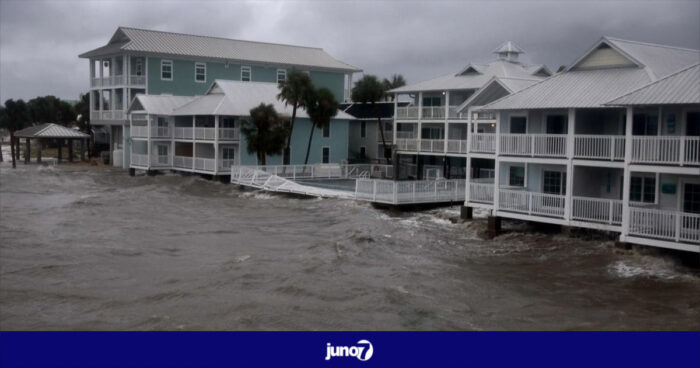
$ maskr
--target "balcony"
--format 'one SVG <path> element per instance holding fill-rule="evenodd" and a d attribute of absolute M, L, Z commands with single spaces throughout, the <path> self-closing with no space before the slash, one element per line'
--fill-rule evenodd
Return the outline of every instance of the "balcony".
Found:
<path fill-rule="evenodd" d="M 181 139 L 192 140 L 193 138 L 193 128 L 191 127 L 177 127 L 177 126 L 173 128 L 173 138 L 176 139 Z"/>
<path fill-rule="evenodd" d="M 478 111 L 477 112 L 473 112 L 472 116 L 472 120 L 476 122 L 495 122 L 496 120 L 496 112 Z"/>
<path fill-rule="evenodd" d="M 407 106 L 405 107 L 397 107 L 396 115 L 396 119 L 413 120 L 417 120 L 418 116 L 419 108 L 415 106 Z"/>
<path fill-rule="evenodd" d="M 504 155 L 539 157 L 566 157 L 566 149 L 567 135 L 538 134 L 500 134 L 500 153 Z"/>
<path fill-rule="evenodd" d="M 620 161 L 624 160 L 625 150 L 625 136 L 584 135 L 576 135 L 574 139 L 574 158 L 601 160 Z"/>
<path fill-rule="evenodd" d="M 392 204 L 430 203 L 441 202 L 464 201 L 465 185 L 465 180 L 461 179 L 445 180 L 396 181 L 376 179 L 357 179 L 355 195 L 357 199 Z"/>
<path fill-rule="evenodd" d="M 477 133 L 472 135 L 471 143 L 470 152 L 479 153 L 496 153 L 496 139 L 497 135 L 494 133 Z"/>
<path fill-rule="evenodd" d="M 466 154 L 468 150 L 467 149 L 467 141 L 466 139 L 464 140 L 447 140 L 447 152 L 450 153 L 455 153 Z"/>
<path fill-rule="evenodd" d="M 422 114 L 421 120 L 445 120 L 446 116 L 446 106 L 428 106 L 424 107 L 412 106 L 408 106 L 404 107 L 397 107 L 396 118 L 398 120 L 419 120 L 419 112 L 423 113 Z M 458 112 L 457 106 L 447 106 L 447 117 L 451 120 L 467 120 L 469 115 L 465 112 Z"/>
<path fill-rule="evenodd" d="M 681 212 L 639 208 L 632 207 L 630 210 L 630 217 L 629 234 L 635 236 L 678 242 L 684 242 L 700 244 L 700 214 L 696 214 Z"/>
<path fill-rule="evenodd" d="M 445 120 L 445 106 L 432 106 L 430 107 L 422 107 L 422 115 L 421 120 Z"/>
<path fill-rule="evenodd" d="M 121 110 L 99 110 L 97 111 L 90 111 L 90 119 L 94 121 L 95 120 L 126 120 L 126 115 L 125 111 Z"/>
<path fill-rule="evenodd" d="M 195 127 L 194 130 L 194 136 L 195 140 L 214 140 L 215 138 L 215 128 L 201 127 Z"/>
<path fill-rule="evenodd" d="M 147 167 L 171 167 L 170 155 L 157 155 L 151 156 L 149 161 L 149 155 L 145 154 L 131 153 L 130 158 L 130 163 L 132 166 Z"/>
<path fill-rule="evenodd" d="M 573 220 L 596 223 L 621 226 L 622 220 L 623 204 L 621 200 L 615 200 L 586 197 L 580 197 L 574 196 L 572 199 L 572 208 L 571 219 Z"/>
<path fill-rule="evenodd" d="M 520 190 L 499 189 L 499 205 L 498 210 L 520 213 L 530 215 L 536 215 L 548 217 L 563 218 L 565 210 L 565 196 Z"/>
<path fill-rule="evenodd" d="M 420 152 L 426 152 L 445 153 L 445 139 L 420 139 Z"/>
<path fill-rule="evenodd" d="M 449 106 L 448 109 L 448 118 L 451 120 L 468 120 L 468 113 L 466 112 L 458 112 L 457 107 L 458 106 Z"/>
<path fill-rule="evenodd" d="M 493 179 L 471 179 L 469 189 L 469 202 L 481 203 L 488 204 L 493 204 L 494 198 L 494 186 Z"/>
<path fill-rule="evenodd" d="M 174 156 L 173 165 L 173 167 L 177 168 L 192 169 L 193 167 L 193 158 L 188 156 Z"/>
<path fill-rule="evenodd" d="M 174 156 L 173 163 L 173 167 L 191 170 L 203 171 L 212 173 L 216 171 L 216 160 L 212 158 L 204 158 L 185 156 Z M 223 166 L 223 159 L 222 164 Z"/>
<path fill-rule="evenodd" d="M 690 165 L 695 166 L 700 165 L 700 137 L 692 136 L 634 136 L 632 139 L 632 155 L 631 159 L 632 163 L 645 164 L 676 165 Z"/>
<path fill-rule="evenodd" d="M 147 126 L 137 125 L 132 125 L 130 131 L 130 136 L 134 138 L 147 138 L 148 136 L 148 128 Z"/>
<path fill-rule="evenodd" d="M 124 75 L 114 75 L 110 76 L 106 76 L 102 77 L 91 78 L 90 84 L 92 88 L 109 87 L 122 86 L 127 85 L 127 80 L 129 86 L 145 87 L 146 83 L 146 76 L 141 76 L 133 75 L 126 79 Z"/>
<path fill-rule="evenodd" d="M 395 144 L 397 148 L 397 150 L 402 151 L 412 151 L 410 152 L 418 151 L 419 144 L 420 140 L 419 139 L 411 138 L 409 139 L 397 138 Z"/>
<path fill-rule="evenodd" d="M 219 132 L 218 136 L 219 140 L 240 140 L 240 129 L 238 128 L 219 128 Z"/>
<path fill-rule="evenodd" d="M 171 128 L 166 126 L 153 126 L 155 127 L 151 127 L 151 138 L 171 138 Z"/>

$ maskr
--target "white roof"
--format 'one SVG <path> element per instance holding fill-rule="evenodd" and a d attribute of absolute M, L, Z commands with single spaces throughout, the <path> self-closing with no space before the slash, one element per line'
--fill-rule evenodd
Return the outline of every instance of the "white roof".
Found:
<path fill-rule="evenodd" d="M 524 50 L 511 41 L 507 41 L 497 48 L 494 52 L 495 53 L 499 54 L 504 53 L 524 53 Z"/>
<path fill-rule="evenodd" d="M 426 91 L 435 91 L 477 89 L 482 87 L 494 77 L 526 79 L 533 79 L 540 80 L 545 78 L 537 74 L 542 70 L 546 75 L 550 74 L 548 69 L 543 65 L 528 65 L 515 61 L 511 61 L 499 59 L 485 64 L 469 64 L 458 73 L 446 75 L 418 83 L 394 89 L 389 91 L 391 93 L 402 93 Z"/>
<path fill-rule="evenodd" d="M 605 104 L 613 99 L 650 83 L 673 72 L 696 63 L 700 58 L 700 51 L 607 38 L 603 38 L 569 67 L 566 71 L 548 78 L 518 92 L 500 99 L 483 108 L 489 110 L 510 110 L 556 108 L 588 108 L 605 107 Z M 602 43 L 607 44 L 634 63 L 631 67 L 591 69 L 576 70 L 575 66 Z"/>
<path fill-rule="evenodd" d="M 198 97 L 176 109 L 172 115 L 216 115 L 249 116 L 251 109 L 256 107 L 263 103 L 273 105 L 278 114 L 285 116 L 292 116 L 292 107 L 277 99 L 279 92 L 278 85 L 274 83 L 234 81 L 226 80 L 216 80 L 206 95 Z M 333 119 L 341 119 L 354 120 L 354 117 L 338 109 L 337 115 Z M 304 109 L 300 107 L 297 111 L 297 117 L 304 118 L 309 117 Z"/>
<path fill-rule="evenodd" d="M 462 111 L 469 106 L 479 106 L 490 102 L 503 96 L 503 93 L 512 94 L 537 83 L 539 79 L 500 78 L 500 77 L 494 77 L 481 88 L 473 94 L 463 103 L 457 107 L 457 111 Z"/>
<path fill-rule="evenodd" d="M 14 136 L 20 138 L 89 138 L 89 135 L 74 129 L 52 123 L 46 123 L 30 127 L 18 131 L 14 133 Z"/>
<path fill-rule="evenodd" d="M 119 27 L 107 45 L 81 54 L 80 57 L 87 58 L 113 54 L 123 51 L 164 55 L 173 55 L 219 59 L 237 61 L 281 64 L 295 66 L 312 67 L 352 72 L 360 72 L 359 68 L 337 60 L 320 48 L 239 40 L 150 30 L 125 27 Z"/>
<path fill-rule="evenodd" d="M 175 109 L 193 100 L 194 97 L 184 96 L 154 95 L 137 94 L 134 98 L 134 101 L 129 109 L 129 112 L 142 110 L 149 114 L 158 115 L 171 115 Z"/>
<path fill-rule="evenodd" d="M 650 105 L 673 104 L 700 104 L 700 64 L 697 64 L 644 86 L 618 98 L 609 102 L 612 105 Z"/>

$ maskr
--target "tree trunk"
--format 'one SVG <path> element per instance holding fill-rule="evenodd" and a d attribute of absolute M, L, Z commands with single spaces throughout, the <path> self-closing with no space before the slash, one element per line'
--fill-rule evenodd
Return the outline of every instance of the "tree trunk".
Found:
<path fill-rule="evenodd" d="M 386 151 L 386 144 L 384 131 L 382 122 L 381 121 L 381 116 L 380 116 L 378 107 L 373 101 L 372 103 L 378 120 L 378 124 L 382 141 L 383 150 L 383 154 L 388 164 L 391 164 L 391 153 Z"/>
<path fill-rule="evenodd" d="M 15 156 L 17 161 L 21 160 L 20 159 L 20 140 L 19 138 L 15 138 L 15 143 L 14 141 L 15 147 Z"/>
<path fill-rule="evenodd" d="M 304 164 L 305 165 L 307 165 L 310 151 L 310 149 L 312 142 L 312 138 L 314 133 L 315 127 L 316 124 L 312 122 L 311 132 L 309 138 Z"/>
<path fill-rule="evenodd" d="M 0 162 L 4 162 L 4 160 L 2 152 L 2 139 L 4 139 L 0 137 Z"/>
<path fill-rule="evenodd" d="M 10 132 L 10 142 L 11 148 L 12 164 L 12 168 L 16 168 L 16 163 L 15 146 L 15 142 L 14 133 L 11 129 Z"/>
<path fill-rule="evenodd" d="M 294 103 L 293 108 L 292 115 L 290 123 L 290 128 L 285 148 L 283 155 L 283 164 L 287 165 L 291 163 L 290 151 L 291 139 L 293 131 L 296 115 L 297 108 L 298 103 Z"/>

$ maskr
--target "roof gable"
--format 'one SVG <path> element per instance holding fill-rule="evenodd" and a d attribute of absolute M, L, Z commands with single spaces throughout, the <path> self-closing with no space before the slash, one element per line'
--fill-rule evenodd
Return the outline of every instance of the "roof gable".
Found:
<path fill-rule="evenodd" d="M 570 67 L 569 70 L 586 70 L 610 68 L 623 67 L 635 67 L 642 66 L 637 61 L 623 54 L 618 48 L 613 46 L 605 40 L 600 40 L 594 47 L 585 54 Z"/>
<path fill-rule="evenodd" d="M 467 65 L 463 70 L 458 73 L 457 72 L 457 76 L 476 75 L 483 74 L 475 65 L 471 64 Z"/>

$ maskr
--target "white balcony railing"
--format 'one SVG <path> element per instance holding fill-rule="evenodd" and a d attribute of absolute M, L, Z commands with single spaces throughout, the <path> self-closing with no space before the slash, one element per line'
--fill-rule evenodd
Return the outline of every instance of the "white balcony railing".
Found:
<path fill-rule="evenodd" d="M 142 138 L 147 138 L 148 136 L 148 127 L 144 125 L 132 125 L 130 131 L 130 135 L 131 137 Z"/>
<path fill-rule="evenodd" d="M 128 80 L 129 85 L 136 86 L 145 86 L 146 82 L 146 77 L 133 75 L 127 79 L 124 75 L 114 75 L 112 76 L 96 77 L 90 79 L 90 83 L 91 87 L 108 87 L 125 85 Z"/>
<path fill-rule="evenodd" d="M 574 220 L 599 223 L 615 225 L 620 225 L 622 221 L 623 204 L 621 200 L 615 200 L 595 198 L 585 197 L 572 197 L 572 209 L 571 218 Z"/>
<path fill-rule="evenodd" d="M 230 171 L 231 167 L 237 164 L 235 159 L 220 159 L 219 162 L 219 169 L 223 171 Z"/>
<path fill-rule="evenodd" d="M 219 134 L 218 136 L 219 140 L 239 140 L 240 138 L 240 129 L 238 128 L 219 128 Z"/>
<path fill-rule="evenodd" d="M 464 201 L 465 185 L 465 180 L 461 179 L 443 180 L 397 181 L 374 179 L 357 179 L 356 184 L 356 198 L 362 200 L 367 200 L 377 202 L 395 204 L 420 203 L 457 201 Z"/>
<path fill-rule="evenodd" d="M 565 209 L 565 196 L 533 192 L 529 192 L 522 190 L 515 190 L 501 189 L 499 192 L 499 210 L 523 213 L 530 215 L 538 215 L 563 218 Z"/>
<path fill-rule="evenodd" d="M 468 150 L 467 144 L 467 140 L 465 139 L 463 140 L 448 140 L 447 143 L 447 152 L 450 153 L 459 153 L 466 154 Z"/>
<path fill-rule="evenodd" d="M 151 127 L 151 138 L 170 138 L 171 136 L 171 131 L 170 127 L 164 126 L 153 126 L 155 127 Z"/>
<path fill-rule="evenodd" d="M 193 158 L 188 156 L 174 156 L 173 165 L 173 167 L 192 169 L 193 167 Z"/>
<path fill-rule="evenodd" d="M 200 140 L 214 140 L 215 138 L 215 128 L 199 127 L 195 127 L 194 130 L 194 135 L 195 139 Z"/>
<path fill-rule="evenodd" d="M 492 204 L 494 200 L 494 183 L 488 183 L 470 182 L 469 202 L 474 202 Z M 477 180 L 476 178 L 471 180 Z"/>
<path fill-rule="evenodd" d="M 130 158 L 130 164 L 134 166 L 148 167 L 149 165 L 149 161 L 148 156 L 147 154 L 143 154 L 131 153 Z"/>
<path fill-rule="evenodd" d="M 486 121 L 491 122 L 496 120 L 496 113 L 494 112 L 480 111 L 476 112 L 473 112 L 472 116 L 472 120 L 477 121 Z"/>
<path fill-rule="evenodd" d="M 445 139 L 420 139 L 420 152 L 437 152 L 441 153 L 445 151 Z"/>
<path fill-rule="evenodd" d="M 529 156 L 552 157 L 566 157 L 566 135 L 540 134 L 500 134 L 500 153 L 506 155 Z"/>
<path fill-rule="evenodd" d="M 130 75 L 130 85 L 135 86 L 145 86 L 146 82 L 146 77 L 142 75 L 140 76 L 136 75 L 132 75 L 131 77 Z"/>
<path fill-rule="evenodd" d="M 700 244 L 700 214 L 694 214 L 681 212 L 639 208 L 631 207 L 630 211 L 629 235 L 661 239 L 679 242 L 686 242 Z"/>
<path fill-rule="evenodd" d="M 408 106 L 404 107 L 397 107 L 396 118 L 399 119 L 409 119 L 411 120 L 418 119 L 418 116 L 419 108 L 415 106 Z"/>
<path fill-rule="evenodd" d="M 127 117 L 125 111 L 121 110 L 97 110 L 90 112 L 90 116 L 91 120 L 123 120 Z"/>
<path fill-rule="evenodd" d="M 472 135 L 471 144 L 471 152 L 480 153 L 495 153 L 496 149 L 496 133 L 478 133 Z"/>
<path fill-rule="evenodd" d="M 397 150 L 402 151 L 418 151 L 419 141 L 421 140 L 415 139 L 401 139 L 397 138 L 395 145 L 397 146 Z"/>
<path fill-rule="evenodd" d="M 209 171 L 213 172 L 216 168 L 216 164 L 215 159 L 205 158 L 194 158 L 194 169 L 197 170 L 205 171 Z"/>
<path fill-rule="evenodd" d="M 468 118 L 468 112 L 464 111 L 465 112 L 458 112 L 457 107 L 458 106 L 449 106 L 448 109 L 448 118 L 452 120 L 467 120 Z"/>
<path fill-rule="evenodd" d="M 636 136 L 632 138 L 632 162 L 637 163 L 674 165 L 700 165 L 700 137 L 692 136 Z"/>
<path fill-rule="evenodd" d="M 177 127 L 177 126 L 173 128 L 173 138 L 176 139 L 186 139 L 191 140 L 193 137 L 193 128 L 191 127 Z"/>
<path fill-rule="evenodd" d="M 586 135 L 576 135 L 574 138 L 574 157 L 588 159 L 617 160 L 624 160 L 625 150 L 625 136 Z"/>
<path fill-rule="evenodd" d="M 153 166 L 164 167 L 168 167 L 172 166 L 171 163 L 170 156 L 168 155 L 156 155 L 152 157 L 151 164 Z"/>
<path fill-rule="evenodd" d="M 397 131 L 396 134 L 397 139 L 416 139 L 417 135 L 418 134 L 414 131 Z"/>
<path fill-rule="evenodd" d="M 445 117 L 445 106 L 433 106 L 429 107 L 422 107 L 422 120 L 443 120 Z"/>

